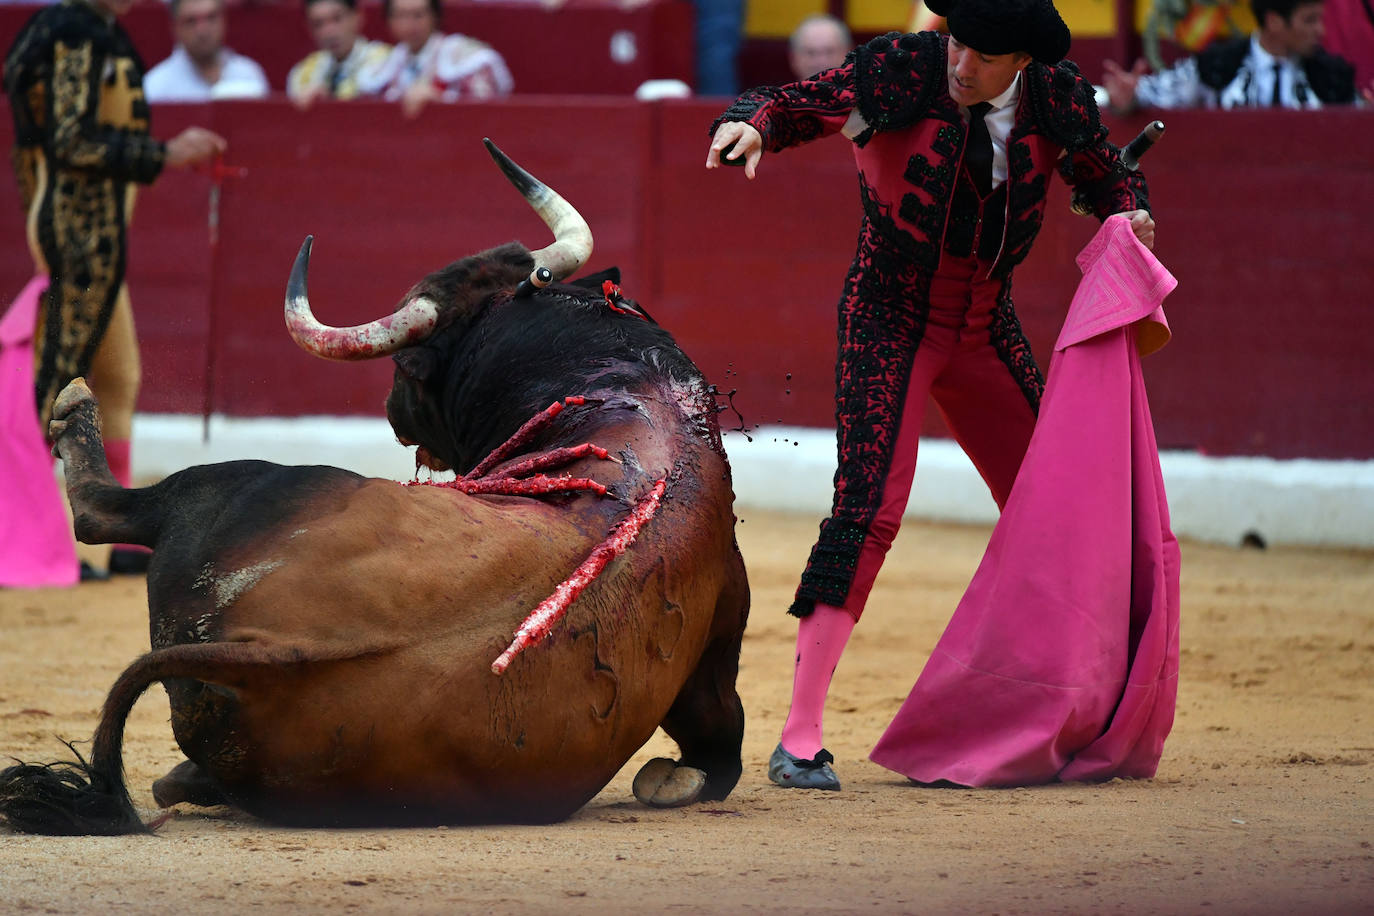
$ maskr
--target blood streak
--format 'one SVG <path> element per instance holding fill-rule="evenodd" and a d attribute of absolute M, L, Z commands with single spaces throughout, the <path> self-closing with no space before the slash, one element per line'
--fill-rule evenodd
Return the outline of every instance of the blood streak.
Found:
<path fill-rule="evenodd" d="M 527 457 L 494 474 L 491 469 L 529 443 L 537 432 L 554 419 L 568 405 L 585 404 L 585 397 L 574 396 L 554 403 L 521 426 L 511 437 L 495 449 L 468 474 L 444 483 L 412 481 L 405 484 L 451 488 L 467 494 L 527 495 L 532 496 L 571 491 L 587 491 L 605 496 L 607 487 L 591 478 L 566 476 L 550 477 L 540 472 L 563 467 L 588 456 L 617 463 L 621 463 L 604 448 L 590 443 L 556 448 Z"/>
<path fill-rule="evenodd" d="M 555 402 L 527 421 L 504 443 L 496 448 L 471 471 L 468 477 L 473 478 L 482 477 L 493 467 L 528 442 L 534 433 L 546 426 L 564 410 L 565 406 L 579 406 L 585 404 L 586 400 L 584 396 L 569 396 L 561 402 Z"/>
<path fill-rule="evenodd" d="M 538 432 L 554 420 L 566 407 L 586 404 L 584 396 L 571 396 L 554 403 L 527 421 L 509 438 L 475 466 L 471 472 L 446 483 L 411 481 L 405 485 L 448 487 L 468 494 L 538 495 L 571 491 L 588 491 L 604 496 L 608 487 L 590 478 L 565 476 L 551 477 L 541 472 L 565 466 L 586 457 L 621 463 L 604 448 L 590 443 L 551 449 L 523 459 L 494 474 L 492 469 L 530 443 Z M 657 510 L 666 487 L 666 479 L 659 479 L 650 491 L 565 580 L 525 618 L 507 649 L 490 666 L 494 674 L 502 674 L 517 653 L 545 638 L 579 594 L 589 586 L 611 561 L 625 552 Z"/>
<path fill-rule="evenodd" d="M 588 491 L 604 496 L 608 490 L 606 486 L 590 478 L 564 477 L 551 477 L 541 474 L 537 474 L 532 477 L 522 479 L 503 475 L 478 479 L 459 478 L 448 482 L 424 482 L 420 484 L 455 489 L 468 494 L 527 495 L 531 496 L 571 491 Z"/>
<path fill-rule="evenodd" d="M 666 487 L 666 479 L 660 478 L 648 494 L 637 503 L 635 507 L 588 556 L 571 575 L 556 587 L 553 593 L 531 612 L 517 630 L 511 644 L 491 665 L 492 673 L 499 675 L 503 673 L 516 655 L 526 648 L 543 640 L 555 625 L 566 613 L 570 605 L 586 587 L 590 585 L 611 561 L 625 552 L 657 510 Z"/>

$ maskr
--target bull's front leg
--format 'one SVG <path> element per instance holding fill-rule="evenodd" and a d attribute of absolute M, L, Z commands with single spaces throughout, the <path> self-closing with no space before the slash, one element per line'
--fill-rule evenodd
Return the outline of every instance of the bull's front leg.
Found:
<path fill-rule="evenodd" d="M 76 378 L 60 392 L 54 405 L 47 435 L 55 455 L 62 459 L 68 496 L 73 512 L 74 533 L 78 541 L 89 544 L 126 543 L 152 546 L 156 530 L 156 525 L 142 519 L 133 511 L 138 502 L 131 491 L 125 490 L 111 473 L 104 447 L 98 402 L 83 378 Z"/>
<path fill-rule="evenodd" d="M 738 781 L 742 771 L 741 752 L 744 730 L 744 711 L 736 689 L 739 658 L 749 605 L 748 588 L 742 561 L 737 553 L 731 558 L 736 571 L 717 601 L 713 623 L 713 635 L 692 675 L 684 685 L 661 725 L 683 752 L 680 761 L 657 757 L 645 765 L 635 777 L 633 788 L 636 799 L 654 807 L 672 807 L 694 802 L 726 799 Z"/>

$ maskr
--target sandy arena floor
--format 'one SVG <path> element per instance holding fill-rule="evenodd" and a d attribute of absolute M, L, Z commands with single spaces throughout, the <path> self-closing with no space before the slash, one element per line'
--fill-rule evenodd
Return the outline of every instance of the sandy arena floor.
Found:
<path fill-rule="evenodd" d="M 739 535 L 752 580 L 754 613 L 744 646 L 740 684 L 746 708 L 745 776 L 726 802 L 669 811 L 643 808 L 630 795 L 630 778 L 644 759 L 674 751 L 660 734 L 585 810 L 555 826 L 391 831 L 305 831 L 274 828 L 230 810 L 180 807 L 156 837 L 57 839 L 0 833 L 0 913 L 531 913 L 712 912 L 1296 914 L 1374 912 L 1374 553 L 1184 545 L 1182 681 L 1176 723 L 1156 780 L 985 791 L 915 788 L 865 757 L 908 690 L 981 557 L 989 529 L 907 524 L 837 674 L 830 700 L 827 741 L 846 789 L 836 794 L 773 788 L 763 770 L 786 712 L 795 624 L 783 613 L 818 520 L 744 511 Z M 66 754 L 56 737 L 87 740 L 113 678 L 149 643 L 141 577 L 61 591 L 0 592 L 0 754 L 45 762 Z M 165 695 L 157 686 L 134 709 L 124 747 L 134 801 L 154 814 L 149 784 L 181 758 L 170 733 Z"/>

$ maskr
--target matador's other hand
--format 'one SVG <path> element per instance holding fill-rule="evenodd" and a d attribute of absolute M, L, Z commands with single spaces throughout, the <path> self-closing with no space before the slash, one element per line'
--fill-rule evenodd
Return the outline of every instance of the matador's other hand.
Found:
<path fill-rule="evenodd" d="M 708 151 L 707 169 L 717 168 L 722 164 L 721 153 L 729 148 L 729 153 L 725 157 L 725 164 L 738 164 L 742 158 L 746 177 L 753 180 L 763 152 L 763 145 L 761 133 L 747 122 L 723 122 L 715 133 Z"/>
<path fill-rule="evenodd" d="M 1129 219 L 1133 233 L 1147 248 L 1152 250 L 1155 242 L 1155 224 L 1149 212 L 1142 209 L 1128 211 L 1123 211 L 1121 215 L 1125 216 Z"/>
<path fill-rule="evenodd" d="M 166 164 L 175 167 L 188 167 L 222 154 L 227 147 L 227 141 L 219 135 L 207 129 L 193 126 L 185 129 L 166 143 Z"/>

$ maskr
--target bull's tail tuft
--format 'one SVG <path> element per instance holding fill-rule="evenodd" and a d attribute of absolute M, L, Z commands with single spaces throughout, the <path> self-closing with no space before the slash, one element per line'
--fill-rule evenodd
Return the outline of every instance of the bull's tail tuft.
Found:
<path fill-rule="evenodd" d="M 76 757 L 76 762 L 58 762 L 40 765 L 19 763 L 0 771 L 0 823 L 20 832 L 49 835 L 114 835 L 150 832 L 134 809 L 120 778 L 112 780 L 97 767 L 88 763 L 70 742 L 65 742 Z"/>

